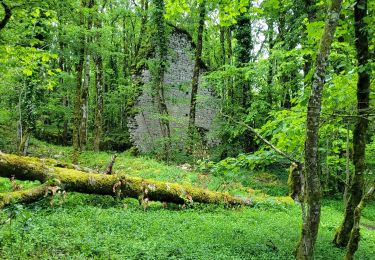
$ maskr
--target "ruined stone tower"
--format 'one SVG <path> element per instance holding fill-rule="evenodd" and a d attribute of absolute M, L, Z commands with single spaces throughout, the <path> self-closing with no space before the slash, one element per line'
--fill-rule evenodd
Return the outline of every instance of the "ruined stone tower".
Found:
<path fill-rule="evenodd" d="M 191 94 L 191 82 L 193 74 L 194 62 L 194 46 L 189 36 L 184 32 L 175 29 L 170 35 L 169 40 L 169 44 L 168 65 L 164 80 L 164 90 L 167 108 L 169 113 L 172 143 L 182 149 L 187 135 L 189 113 Z M 159 121 L 159 114 L 156 105 L 153 101 L 151 94 L 151 77 L 150 72 L 146 68 L 142 73 L 143 90 L 135 104 L 135 108 L 137 112 L 134 117 L 129 119 L 128 125 L 132 142 L 141 152 L 150 152 L 160 147 L 162 136 Z M 217 112 L 218 100 L 210 89 L 200 84 L 197 99 L 196 125 L 202 134 L 205 142 L 209 146 L 213 144 L 212 133 L 214 126 L 214 122 Z M 205 69 L 202 65 L 201 74 Z"/>

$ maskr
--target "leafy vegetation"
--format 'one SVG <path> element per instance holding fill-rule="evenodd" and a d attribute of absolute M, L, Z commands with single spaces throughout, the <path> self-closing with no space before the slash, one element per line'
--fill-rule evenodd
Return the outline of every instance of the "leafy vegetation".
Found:
<path fill-rule="evenodd" d="M 50 206 L 48 198 L 28 206 L 14 205 L 3 210 L 1 217 L 2 226 L 0 231 L 1 247 L 1 258 L 12 259 L 16 251 L 19 258 L 32 258 L 49 259 L 52 255 L 56 258 L 109 258 L 118 259 L 129 258 L 133 259 L 200 258 L 228 259 L 232 258 L 269 259 L 293 259 L 292 251 L 299 236 L 299 227 L 301 223 L 299 206 L 295 204 L 281 203 L 274 197 L 264 197 L 260 195 L 254 208 L 240 208 L 226 209 L 219 206 L 211 206 L 197 205 L 190 209 L 182 209 L 172 205 L 166 210 L 161 203 L 152 203 L 145 212 L 135 199 L 117 200 L 111 196 L 85 195 L 77 193 L 68 193 L 67 200 L 61 205 Z M 207 183 L 199 183 L 199 173 L 187 172 L 174 166 L 169 166 L 148 158 L 137 158 L 125 153 L 119 155 L 115 171 L 125 171 L 131 175 L 205 186 L 215 188 L 215 184 L 220 182 L 214 174 Z M 330 242 L 341 217 L 343 207 L 341 201 L 326 200 L 324 204 L 322 214 L 322 224 L 316 251 L 316 259 L 341 259 L 344 251 L 334 248 Z M 363 212 L 363 223 L 361 248 L 357 253 L 358 259 L 369 259 L 374 249 L 375 236 L 372 228 L 375 226 L 374 203 Z M 277 179 L 275 175 L 258 173 L 251 180 L 257 180 L 259 191 L 268 190 L 272 194 L 276 194 L 285 189 L 286 181 L 278 179 L 277 183 L 271 188 L 269 178 Z M 51 145 L 35 140 L 33 147 L 38 147 L 38 155 L 50 155 L 55 152 L 61 160 L 69 160 L 70 149 Z M 83 152 L 82 157 L 85 166 L 100 167 L 112 156 L 108 153 Z M 11 191 L 10 180 L 2 178 L 0 182 L 1 192 Z M 27 187 L 32 187 L 36 182 L 18 182 Z M 239 192 L 232 186 L 227 188 L 234 193 Z M 250 184 L 241 187 L 249 189 L 255 187 Z"/>
<path fill-rule="evenodd" d="M 374 100 L 375 0 L 337 0 L 327 1 L 305 0 L 178 0 L 0 0 L 0 209 L 0 258 L 9 259 L 61 258 L 158 259 L 348 259 L 371 259 L 374 252 L 375 207 L 374 203 L 375 141 Z M 193 201 L 198 195 L 205 200 Z"/>

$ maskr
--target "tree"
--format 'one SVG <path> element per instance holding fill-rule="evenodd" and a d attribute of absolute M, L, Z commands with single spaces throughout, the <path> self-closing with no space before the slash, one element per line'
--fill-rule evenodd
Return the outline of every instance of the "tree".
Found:
<path fill-rule="evenodd" d="M 14 201 L 19 202 L 31 202 L 43 198 L 46 186 L 58 186 L 63 187 L 68 191 L 76 191 L 90 194 L 109 195 L 116 195 L 120 197 L 130 197 L 139 199 L 141 203 L 147 203 L 149 201 L 157 201 L 180 204 L 191 204 L 196 202 L 201 203 L 235 205 L 252 205 L 252 201 L 245 198 L 231 196 L 226 193 L 215 192 L 182 185 L 175 183 L 170 183 L 144 179 L 136 177 L 121 176 L 116 174 L 112 175 L 87 172 L 75 165 L 65 164 L 51 159 L 47 160 L 29 157 L 24 157 L 7 154 L 0 152 L 0 176 L 9 178 L 13 175 L 16 179 L 23 180 L 37 180 L 41 182 L 41 186 L 22 191 L 0 194 L 0 208 L 10 204 Z"/>
<path fill-rule="evenodd" d="M 350 233 L 353 228 L 355 211 L 363 196 L 364 177 L 366 169 L 365 154 L 366 142 L 366 138 L 369 122 L 368 113 L 369 115 L 370 93 L 370 74 L 368 65 L 370 57 L 369 50 L 368 28 L 366 24 L 367 10 L 367 0 L 357 0 L 354 9 L 355 44 L 357 53 L 358 67 L 357 96 L 357 116 L 356 123 L 353 134 L 353 149 L 354 147 L 353 162 L 356 169 L 350 179 L 349 188 L 350 195 L 345 207 L 344 218 L 334 237 L 334 243 L 340 247 L 345 247 L 348 243 L 350 237 Z"/>
<path fill-rule="evenodd" d="M 168 161 L 170 157 L 171 139 L 171 135 L 168 114 L 169 116 L 168 110 L 165 99 L 164 90 L 164 77 L 166 69 L 168 47 L 167 44 L 165 24 L 164 16 L 165 12 L 164 0 L 154 0 L 155 8 L 153 16 L 154 21 L 156 29 L 156 31 L 154 35 L 156 43 L 156 51 L 155 55 L 156 59 L 156 68 L 153 73 L 153 95 L 156 101 L 158 111 L 160 115 L 159 121 L 164 144 L 164 158 Z"/>
<path fill-rule="evenodd" d="M 197 43 L 195 53 L 195 60 L 193 72 L 191 92 L 191 99 L 190 104 L 189 117 L 188 132 L 191 140 L 195 140 L 194 135 L 196 131 L 195 127 L 196 107 L 199 81 L 199 77 L 201 68 L 201 61 L 203 46 L 203 39 L 204 25 L 206 13 L 206 1 L 204 0 L 199 5 L 199 18 L 197 32 Z M 191 146 L 189 149 L 192 150 Z"/>
<path fill-rule="evenodd" d="M 73 136 L 73 157 L 72 159 L 73 163 L 77 163 L 78 161 L 80 151 L 82 147 L 81 144 L 81 132 L 82 112 L 81 108 L 82 104 L 82 90 L 83 68 L 85 56 L 85 36 L 82 32 L 79 37 L 78 58 L 76 65 L 76 89 L 74 105 L 74 113 Z M 85 22 L 83 10 L 85 6 L 85 0 L 81 0 L 81 7 L 79 15 L 79 26 L 83 29 Z"/>
<path fill-rule="evenodd" d="M 296 259 L 313 259 L 314 248 L 317 237 L 320 219 L 321 201 L 321 188 L 319 174 L 318 150 L 319 130 L 319 125 L 321 108 L 322 92 L 325 80 L 326 68 L 328 60 L 331 44 L 333 40 L 341 9 L 342 0 L 333 0 L 327 15 L 324 31 L 320 43 L 318 54 L 315 63 L 315 69 L 312 82 L 312 87 L 307 110 L 305 149 L 305 169 L 302 175 L 302 188 L 304 201 L 301 203 L 303 220 L 302 229 L 302 236 L 297 248 L 296 255 Z"/>
<path fill-rule="evenodd" d="M 101 36 L 102 23 L 100 15 L 101 15 L 101 9 L 98 4 L 97 12 L 95 18 L 95 22 L 96 30 L 99 30 L 96 34 L 96 41 L 98 45 L 94 54 L 95 72 L 95 101 L 96 99 L 94 122 L 94 151 L 100 151 L 100 145 L 103 133 L 103 115 L 104 103 L 103 99 L 104 91 L 104 81 L 103 60 L 101 52 Z"/>

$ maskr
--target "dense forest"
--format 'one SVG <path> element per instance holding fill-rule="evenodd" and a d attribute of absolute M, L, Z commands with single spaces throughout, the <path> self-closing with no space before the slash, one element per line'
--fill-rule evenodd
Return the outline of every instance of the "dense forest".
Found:
<path fill-rule="evenodd" d="M 374 259 L 375 251 L 375 90 L 374 86 L 375 28 L 375 1 L 365 0 L 263 0 L 259 1 L 241 0 L 0 0 L 0 259 L 298 259 Z"/>

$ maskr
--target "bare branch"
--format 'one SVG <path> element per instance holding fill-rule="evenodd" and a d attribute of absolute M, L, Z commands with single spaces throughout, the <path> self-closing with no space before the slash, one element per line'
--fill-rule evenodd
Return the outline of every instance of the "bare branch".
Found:
<path fill-rule="evenodd" d="M 277 153 L 283 157 L 287 159 L 292 162 L 297 163 L 295 164 L 301 165 L 302 163 L 289 155 L 283 151 L 279 149 L 271 143 L 265 138 L 256 131 L 255 129 L 248 125 L 243 122 L 241 122 L 237 121 L 230 116 L 228 115 L 226 115 L 221 112 L 220 113 L 223 117 L 227 118 L 231 121 L 248 129 L 249 130 L 258 138 L 264 143 L 272 149 Z"/>

